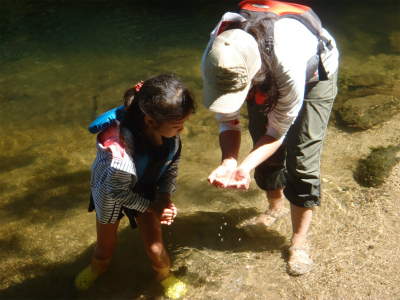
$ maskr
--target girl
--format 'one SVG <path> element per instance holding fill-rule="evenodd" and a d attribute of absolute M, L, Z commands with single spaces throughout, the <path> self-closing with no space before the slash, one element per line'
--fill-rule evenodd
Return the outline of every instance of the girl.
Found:
<path fill-rule="evenodd" d="M 121 122 L 111 117 L 108 126 L 97 135 L 97 156 L 92 166 L 91 187 L 92 193 L 88 211 L 96 211 L 97 242 L 90 265 L 76 276 L 75 285 L 80 290 L 88 290 L 98 276 L 105 272 L 117 242 L 117 230 L 121 217 L 127 215 L 133 228 L 138 227 L 147 253 L 151 261 L 154 272 L 155 280 L 164 286 L 167 296 L 177 298 L 185 292 L 185 285 L 174 276 L 170 269 L 170 261 L 162 239 L 161 224 L 170 225 L 178 212 L 171 200 L 171 194 L 177 189 L 176 182 L 178 164 L 180 160 L 181 146 L 179 134 L 183 129 L 184 123 L 195 109 L 195 103 L 189 92 L 176 78 L 166 75 L 160 75 L 139 83 L 125 92 L 124 99 L 124 110 Z M 103 118 L 107 113 L 98 118 Z"/>

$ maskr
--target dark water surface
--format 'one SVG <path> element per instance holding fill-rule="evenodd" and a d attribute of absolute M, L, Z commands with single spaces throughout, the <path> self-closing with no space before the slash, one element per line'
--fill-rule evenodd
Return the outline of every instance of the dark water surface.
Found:
<path fill-rule="evenodd" d="M 0 145 L 0 299 L 163 299 L 162 292 L 152 281 L 152 272 L 137 232 L 129 229 L 125 220 L 121 224 L 118 245 L 109 270 L 90 291 L 81 294 L 73 288 L 74 276 L 88 264 L 95 240 L 94 215 L 85 212 L 90 192 L 90 168 L 95 155 L 95 138 L 86 129 L 95 116 L 121 104 L 124 91 L 139 81 L 160 73 L 175 73 L 191 88 L 199 103 L 197 113 L 190 119 L 182 136 L 184 151 L 178 179 L 179 189 L 173 198 L 180 212 L 174 224 L 165 230 L 165 240 L 171 255 L 172 267 L 192 286 L 187 299 L 291 299 L 318 296 L 309 292 L 318 280 L 322 299 L 342 298 L 352 292 L 360 298 L 381 293 L 374 280 L 368 287 L 342 289 L 322 282 L 329 282 L 327 273 L 314 280 L 292 278 L 285 273 L 286 251 L 291 232 L 290 218 L 285 219 L 260 239 L 250 239 L 234 225 L 266 209 L 265 197 L 254 184 L 247 193 L 222 192 L 208 187 L 206 177 L 219 163 L 218 126 L 213 115 L 202 107 L 202 84 L 200 72 L 200 61 L 210 33 L 224 12 L 236 10 L 237 1 L 0 1 L 0 122 L 2 135 Z M 324 26 L 336 39 L 340 52 L 341 68 L 348 72 L 363 72 L 358 67 L 373 57 L 384 57 L 387 70 L 394 68 L 390 62 L 399 55 L 399 1 L 302 1 L 321 16 Z M 322 210 L 313 225 L 315 232 L 331 232 L 335 226 L 324 221 L 331 213 Z M 251 142 L 246 132 L 243 138 L 243 155 L 251 149 Z M 348 215 L 340 215 L 338 222 L 346 220 Z M 335 172 L 333 165 L 328 171 Z M 349 280 L 342 276 L 343 283 Z"/>

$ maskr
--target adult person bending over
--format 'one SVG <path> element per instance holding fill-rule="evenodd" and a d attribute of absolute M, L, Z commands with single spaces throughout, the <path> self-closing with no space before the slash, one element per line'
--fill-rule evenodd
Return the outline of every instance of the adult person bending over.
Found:
<path fill-rule="evenodd" d="M 242 10 L 240 14 L 226 13 L 211 35 L 211 39 L 202 58 L 202 73 L 204 84 L 204 106 L 215 113 L 220 125 L 220 145 L 222 152 L 222 164 L 207 178 L 212 185 L 223 188 L 248 189 L 250 182 L 250 172 L 255 169 L 254 177 L 258 186 L 265 191 L 270 206 L 263 215 L 255 218 L 250 222 L 263 224 L 267 227 L 287 212 L 283 206 L 287 198 L 290 203 L 293 233 L 289 250 L 288 273 L 294 275 L 301 275 L 310 271 L 312 264 L 306 235 L 310 225 L 314 207 L 320 204 L 321 196 L 321 183 L 320 166 L 321 150 L 332 106 L 337 93 L 338 52 L 334 40 L 326 30 L 321 30 L 328 41 L 324 50 L 316 55 L 319 43 L 318 39 L 307 27 L 297 20 L 289 18 L 280 19 L 273 25 L 272 44 L 265 41 L 271 41 L 271 33 L 265 14 L 252 14 Z M 237 166 L 238 157 L 241 140 L 240 109 L 245 101 L 248 105 L 249 129 L 254 146 L 250 154 Z M 314 65 L 311 59 L 319 56 L 325 71 L 318 67 L 318 59 Z"/>

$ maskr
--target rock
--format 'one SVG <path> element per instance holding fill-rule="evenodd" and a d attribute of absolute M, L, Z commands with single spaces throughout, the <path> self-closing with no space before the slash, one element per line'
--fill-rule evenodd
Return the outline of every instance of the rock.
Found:
<path fill-rule="evenodd" d="M 368 129 L 380 123 L 390 120 L 392 116 L 400 113 L 400 99 L 395 96 L 378 94 L 379 95 L 374 95 L 350 99 L 351 100 L 346 101 L 338 111 L 343 120 L 350 126 L 362 129 Z"/>
<path fill-rule="evenodd" d="M 400 162 L 400 145 L 395 146 L 390 146 L 386 148 L 380 147 L 372 149 L 370 154 L 365 160 L 361 160 L 359 165 L 355 174 L 355 178 L 358 183 L 364 186 L 371 187 L 377 187 L 383 184 L 387 178 L 391 173 L 394 166 Z"/>

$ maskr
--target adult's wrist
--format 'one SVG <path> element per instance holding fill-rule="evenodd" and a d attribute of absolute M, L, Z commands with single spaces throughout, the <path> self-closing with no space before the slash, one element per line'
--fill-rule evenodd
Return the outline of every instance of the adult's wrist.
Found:
<path fill-rule="evenodd" d="M 240 169 L 246 172 L 246 173 L 250 173 L 253 169 L 252 167 L 247 165 L 244 163 L 243 163 L 238 167 L 236 168 L 239 169 Z"/>
<path fill-rule="evenodd" d="M 238 164 L 236 159 L 232 158 L 228 158 L 223 160 L 222 161 L 221 165 L 233 170 L 237 168 L 237 164 Z"/>

